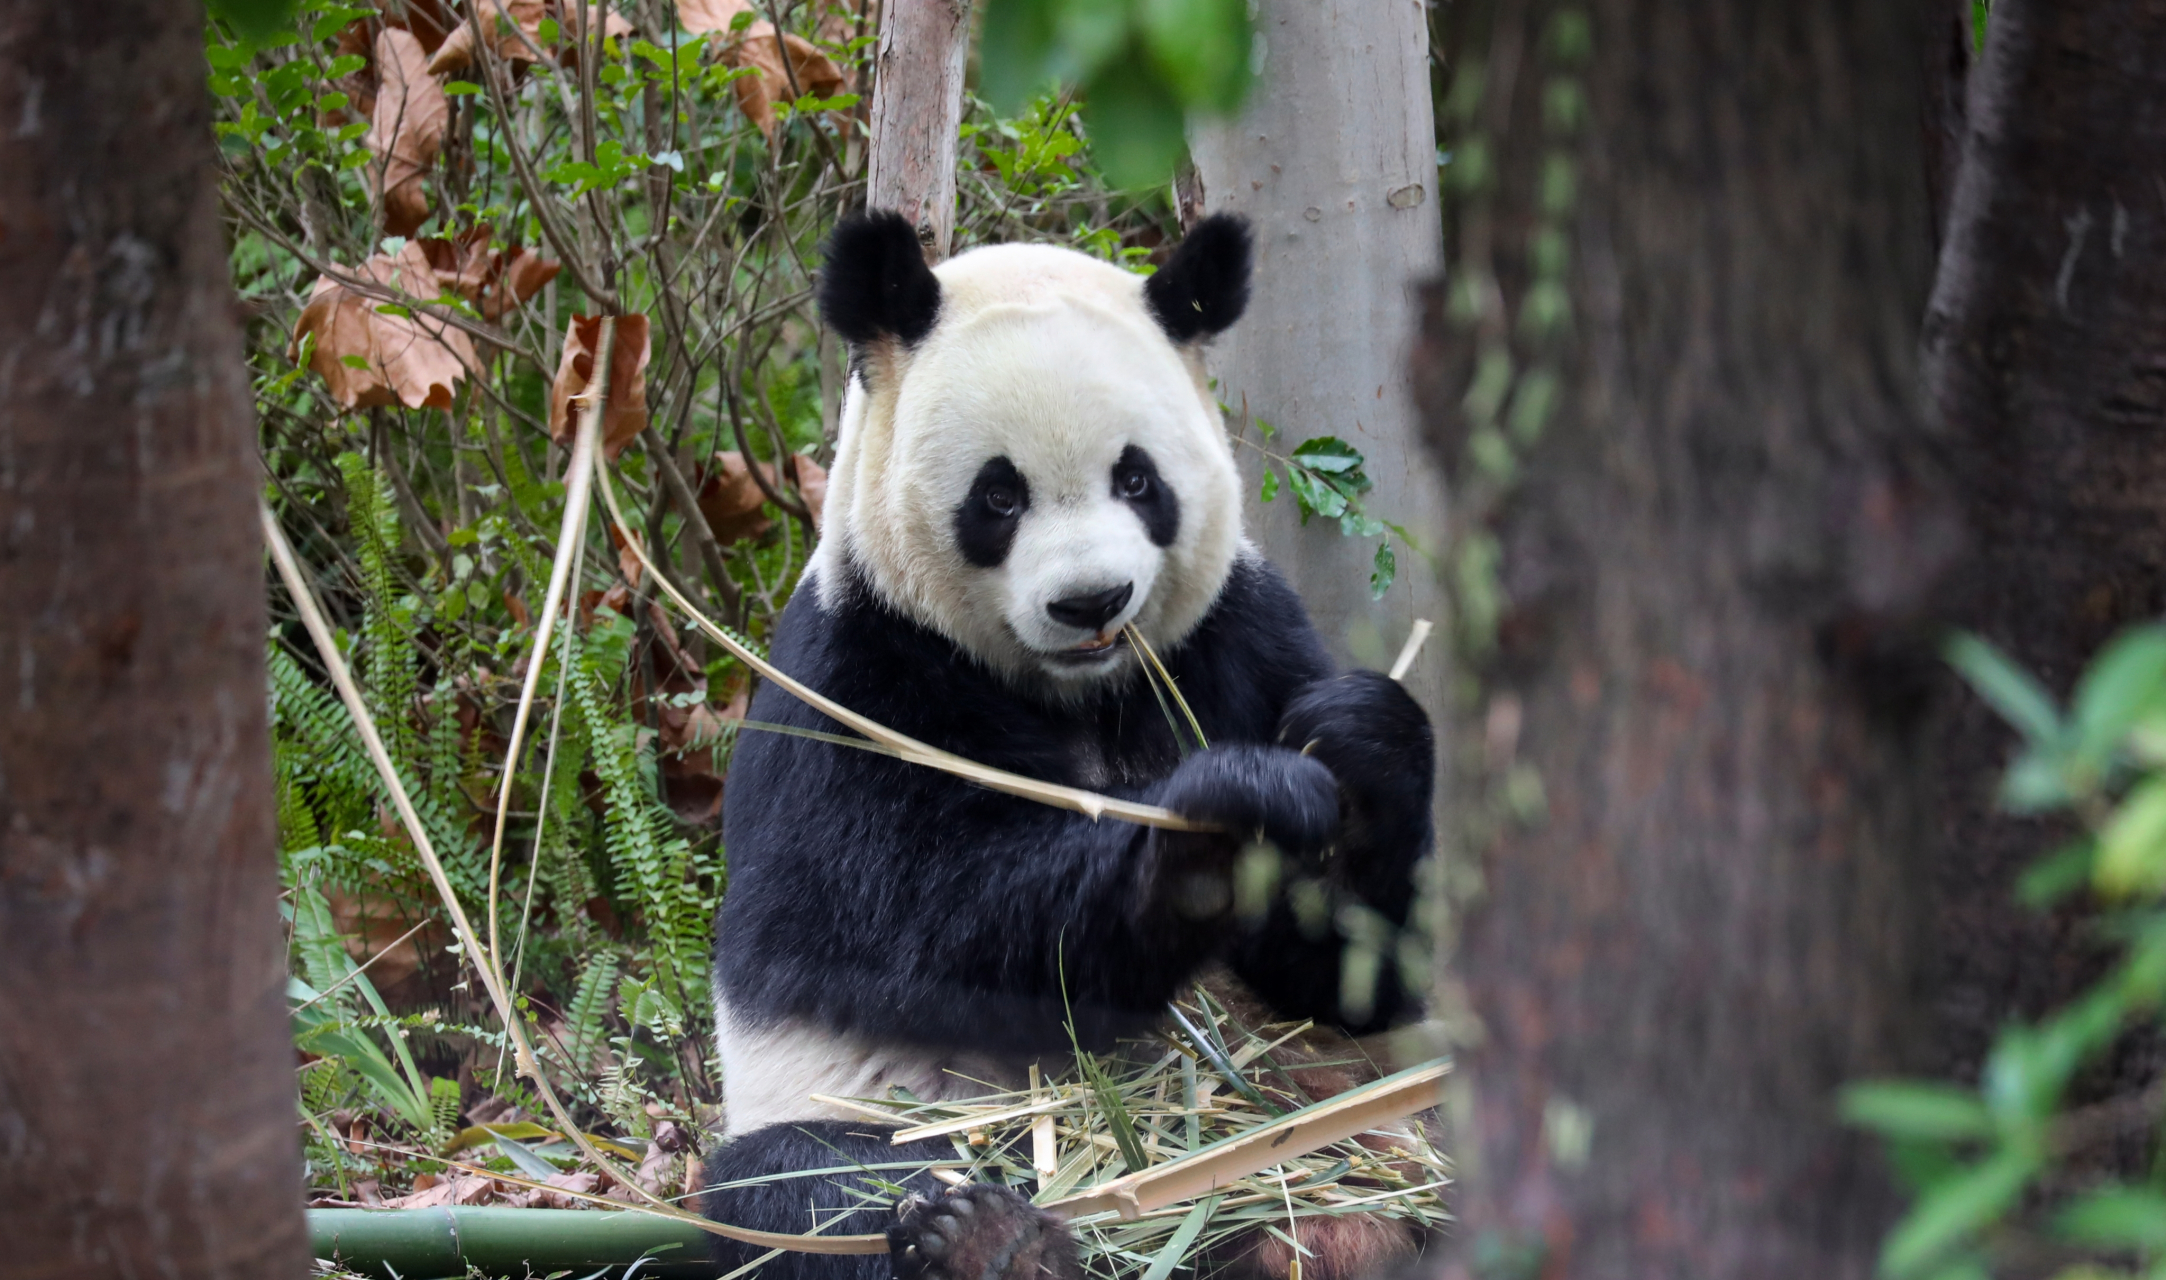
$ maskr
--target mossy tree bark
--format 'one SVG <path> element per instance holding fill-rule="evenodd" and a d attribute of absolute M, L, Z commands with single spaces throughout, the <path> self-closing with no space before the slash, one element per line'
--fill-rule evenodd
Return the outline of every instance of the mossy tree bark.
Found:
<path fill-rule="evenodd" d="M 2166 2 L 1996 0 L 1982 57 L 1970 74 L 1963 136 L 1926 328 L 1925 377 L 1973 543 L 1951 583 L 1951 619 L 1999 644 L 2061 694 L 2114 631 L 2166 613 L 2166 251 Z M 1936 1069 L 1971 1079 L 1992 1037 L 2011 1017 L 2035 1017 L 2096 977 L 2100 955 L 2078 908 L 2047 916 L 2015 904 L 2013 880 L 2063 832 L 1994 812 L 1992 795 L 2013 738 L 1974 697 L 1952 699 L 1939 733 L 1946 774 L 1939 805 L 1946 846 L 1936 874 Z M 2139 1088 L 2166 1066 L 2156 1036 L 2128 1048 L 2091 1090 Z"/>
<path fill-rule="evenodd" d="M 290 1046 L 285 1023 L 263 647 L 266 619 L 248 394 L 216 210 L 202 11 L 193 0 L 118 0 L 106 4 L 20 3 L 0 8 L 0 663 L 0 1145 L 0 1233 L 9 1277 L 145 1276 L 294 1277 L 307 1271 Z"/>
<path fill-rule="evenodd" d="M 1459 733 L 1464 818 L 1499 777 L 1539 778 L 1543 817 L 1463 827 L 1462 871 L 1479 870 L 1451 974 L 1474 1036 L 1455 1149 L 1466 1175 L 1458 1275 L 1867 1277 L 1896 1203 L 1871 1144 L 1838 1124 L 1834 1099 L 1844 1082 L 1912 1066 L 1931 788 L 1918 676 L 1931 662 L 1915 623 L 1954 541 L 1928 476 L 1915 351 L 1932 269 L 1921 88 L 1925 27 L 1918 7 L 1859 0 L 1772 6 L 1749 0 L 1500 0 L 1452 7 L 1447 41 L 1461 98 L 1454 167 L 1482 159 L 1488 170 L 1464 170 L 1446 229 L 1462 306 L 1434 297 L 1420 358 L 1432 443 L 1454 463 L 1471 528 L 1495 537 L 1500 613 Z M 1555 409 L 1509 419 L 1517 464 L 1466 465 L 1479 349 L 1557 371 Z M 1554 349 L 1535 351 L 1537 290 L 1568 259 L 1569 322 Z M 1591 31 L 1592 57 L 1561 60 L 1552 45 L 1568 30 Z"/>

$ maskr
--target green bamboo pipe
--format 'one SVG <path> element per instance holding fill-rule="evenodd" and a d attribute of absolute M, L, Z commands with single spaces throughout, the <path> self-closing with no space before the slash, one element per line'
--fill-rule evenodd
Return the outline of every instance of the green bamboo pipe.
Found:
<path fill-rule="evenodd" d="M 478 1207 L 440 1207 L 402 1210 L 320 1209 L 307 1211 L 314 1256 L 337 1261 L 355 1273 L 387 1280 L 440 1280 L 468 1275 L 470 1267 L 487 1276 L 515 1279 L 569 1271 L 566 1280 L 581 1280 L 600 1270 L 617 1277 L 644 1256 L 652 1258 L 638 1269 L 635 1280 L 712 1280 L 717 1271 L 708 1258 L 708 1235 L 697 1228 L 653 1215 L 625 1212 Z"/>

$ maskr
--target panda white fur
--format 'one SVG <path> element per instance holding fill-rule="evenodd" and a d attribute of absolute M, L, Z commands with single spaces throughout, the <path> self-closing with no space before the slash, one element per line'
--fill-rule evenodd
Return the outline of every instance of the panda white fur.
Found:
<path fill-rule="evenodd" d="M 1247 300 L 1250 240 L 1239 221 L 1207 218 L 1149 280 L 1067 250 L 1022 244 L 977 249 L 930 270 L 906 221 L 874 213 L 845 220 L 831 241 L 819 293 L 824 319 L 852 345 L 852 375 L 826 507 L 827 534 L 777 632 L 773 660 L 828 696 L 918 739 L 1020 774 L 1161 804 L 1230 834 L 1168 833 L 1057 810 L 872 753 L 779 734 L 748 734 L 734 756 L 723 815 L 731 878 L 718 926 L 716 982 L 728 1134 L 706 1169 L 708 1215 L 744 1227 L 798 1233 L 862 1202 L 853 1175 L 752 1182 L 781 1172 L 939 1159 L 945 1143 L 895 1148 L 879 1128 L 810 1096 L 879 1096 L 898 1084 L 923 1099 L 977 1095 L 1067 1051 L 1071 1028 L 1087 1049 L 1145 1029 L 1201 967 L 1222 960 L 1281 1015 L 1337 1023 L 1343 938 L 1276 903 L 1260 923 L 1236 920 L 1227 884 L 1238 847 L 1260 834 L 1333 888 L 1403 924 L 1415 865 L 1428 849 L 1433 748 L 1427 718 L 1397 685 L 1373 673 L 1335 673 L 1292 590 L 1242 537 L 1239 475 L 1201 362 L 1201 342 L 1237 320 Z M 1039 1271 L 1078 1275 L 1064 1229 L 1004 1189 L 925 1186 L 905 1210 L 850 1213 L 826 1232 L 890 1231 L 892 1260 L 786 1253 L 763 1268 L 770 1280 L 1025 1279 Z M 1120 632 L 1133 623 L 1170 667 L 1212 746 L 1186 757 Z M 751 719 L 832 731 L 825 718 L 771 687 L 755 698 Z M 1356 1033 L 1381 1028 L 1411 1011 L 1394 973 L 1386 973 Z M 723 1240 L 716 1259 L 734 1269 L 759 1253 Z"/>

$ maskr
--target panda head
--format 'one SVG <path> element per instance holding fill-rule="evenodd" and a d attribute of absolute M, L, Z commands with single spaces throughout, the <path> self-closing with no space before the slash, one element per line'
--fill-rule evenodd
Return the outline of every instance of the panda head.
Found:
<path fill-rule="evenodd" d="M 1242 221 L 1218 215 L 1198 224 L 1159 271 L 1147 279 L 1079 253 L 1047 246 L 1007 245 L 976 249 L 929 269 L 909 223 L 891 212 L 846 219 L 832 238 L 819 284 L 824 320 L 851 344 L 853 372 L 828 494 L 826 539 L 814 563 L 823 601 L 861 580 L 891 606 L 942 634 L 1012 682 L 1072 696 L 1133 668 L 1121 630 L 1132 623 L 1156 647 L 1175 646 L 1195 628 L 1216 598 L 1242 545 L 1240 482 L 1199 348 L 1238 318 L 1247 302 L 1251 239 Z"/>

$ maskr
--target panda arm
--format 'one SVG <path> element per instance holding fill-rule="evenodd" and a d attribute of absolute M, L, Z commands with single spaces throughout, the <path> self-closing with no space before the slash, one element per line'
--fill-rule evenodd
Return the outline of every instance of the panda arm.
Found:
<path fill-rule="evenodd" d="M 1435 753 L 1428 717 L 1403 688 L 1376 672 L 1335 672 L 1295 592 L 1272 565 L 1254 558 L 1239 565 L 1210 621 L 1200 630 L 1183 687 L 1193 682 L 1244 727 L 1262 723 L 1268 742 L 1301 751 L 1329 768 L 1338 784 L 1341 823 L 1328 855 L 1282 866 L 1281 890 L 1264 918 L 1235 945 L 1230 960 L 1237 973 L 1283 1015 L 1331 1022 L 1358 1033 L 1385 1027 L 1415 1011 L 1394 959 L 1396 930 L 1405 925 L 1415 894 L 1415 869 L 1433 846 L 1431 808 Z"/>
<path fill-rule="evenodd" d="M 734 1013 L 810 1017 L 829 1028 L 878 1038 L 995 1052 L 1039 1051 L 1067 1047 L 1069 1022 L 1087 1047 L 1140 1028 L 1232 934 L 1226 881 L 1237 844 L 1225 836 L 1164 832 L 1069 813 L 980 789 L 904 762 L 795 739 L 751 738 L 739 749 L 728 837 L 733 871 L 718 948 L 718 980 Z M 1245 744 L 1201 755 L 1137 798 L 1164 802 L 1195 817 L 1272 831 L 1290 847 L 1320 846 L 1336 813 L 1329 772 L 1291 751 Z"/>

